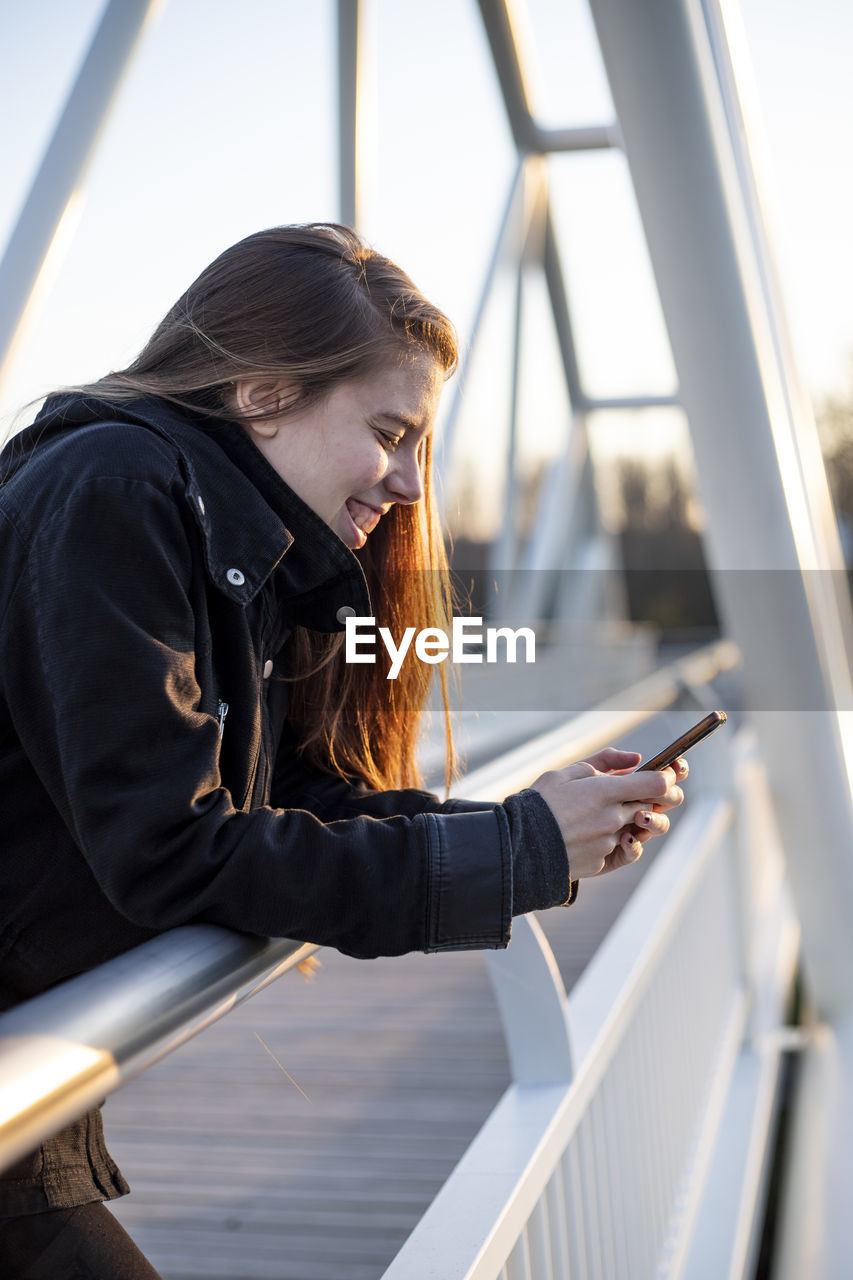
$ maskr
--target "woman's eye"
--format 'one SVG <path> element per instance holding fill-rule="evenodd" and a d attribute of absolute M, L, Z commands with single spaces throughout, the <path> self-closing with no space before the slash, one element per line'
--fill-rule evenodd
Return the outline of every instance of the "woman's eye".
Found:
<path fill-rule="evenodd" d="M 374 428 L 383 445 L 388 451 L 392 452 L 397 449 L 402 441 L 402 435 L 397 436 L 385 432 L 378 428 Z"/>

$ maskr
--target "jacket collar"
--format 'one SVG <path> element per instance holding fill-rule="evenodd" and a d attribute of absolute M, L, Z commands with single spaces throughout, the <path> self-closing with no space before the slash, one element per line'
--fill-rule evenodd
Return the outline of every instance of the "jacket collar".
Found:
<path fill-rule="evenodd" d="M 337 617 L 342 608 L 359 616 L 371 614 L 370 597 L 361 565 L 351 551 L 322 519 L 296 495 L 252 442 L 239 423 L 199 416 L 199 425 L 207 442 L 212 441 L 249 483 L 262 504 L 267 525 L 272 512 L 287 541 L 272 569 L 276 568 L 286 552 L 287 557 L 278 570 L 276 588 L 288 597 L 288 612 L 304 626 L 323 631 L 340 630 L 344 625 L 344 615 Z M 233 508 L 233 496 L 225 494 L 229 509 Z"/>
<path fill-rule="evenodd" d="M 241 426 L 176 408 L 157 397 L 145 397 L 128 403 L 107 402 L 94 397 L 52 397 L 40 413 L 60 414 L 64 423 L 127 422 L 153 430 L 172 444 L 179 454 L 186 479 L 186 495 L 203 539 L 206 566 L 211 579 L 224 594 L 244 606 L 252 602 L 274 572 L 282 576 L 275 586 L 288 598 L 290 616 L 302 626 L 329 632 L 343 629 L 347 612 L 366 617 L 372 612 L 365 576 L 357 559 L 326 523 L 294 493 L 247 437 Z"/>

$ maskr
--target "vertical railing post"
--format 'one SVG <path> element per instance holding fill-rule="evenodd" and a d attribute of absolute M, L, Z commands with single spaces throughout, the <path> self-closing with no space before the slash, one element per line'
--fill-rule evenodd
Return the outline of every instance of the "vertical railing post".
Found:
<path fill-rule="evenodd" d="M 551 1083 L 571 1080 L 574 1072 L 565 989 L 551 949 L 541 928 L 533 915 L 518 917 L 514 922 L 511 942 L 508 950 L 487 952 L 487 964 L 503 1026 L 514 1083 Z"/>
<path fill-rule="evenodd" d="M 371 55 L 373 33 L 371 27 L 374 15 L 371 0 L 338 0 L 337 9 L 338 137 L 339 185 L 339 215 L 342 223 L 363 231 L 366 193 L 369 187 L 369 158 L 374 143 L 375 69 Z"/>

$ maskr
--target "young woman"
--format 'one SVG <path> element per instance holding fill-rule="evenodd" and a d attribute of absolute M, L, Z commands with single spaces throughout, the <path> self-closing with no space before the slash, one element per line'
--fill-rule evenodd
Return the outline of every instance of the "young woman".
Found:
<path fill-rule="evenodd" d="M 512 916 L 573 900 L 578 879 L 634 861 L 648 837 L 665 832 L 687 768 L 623 775 L 640 757 L 611 749 L 533 783 L 500 805 L 442 801 L 417 787 L 416 735 L 433 668 L 410 655 L 394 683 L 378 665 L 347 664 L 342 641 L 347 616 L 373 617 L 393 633 L 448 623 L 444 552 L 430 486 L 431 434 L 442 386 L 457 361 L 453 328 L 399 268 L 338 225 L 271 228 L 224 252 L 180 298 L 130 367 L 48 399 L 33 425 L 12 440 L 0 459 L 0 792 L 5 817 L 0 882 L 0 1008 L 8 1007 L 181 923 L 206 920 L 252 933 L 315 941 L 359 957 L 508 945 Z M 129 1189 L 104 1148 L 99 1112 L 92 1112 L 0 1176 L 0 1252 L 6 1277 L 78 1275 L 137 1277 L 155 1274 L 100 1203 Z"/>

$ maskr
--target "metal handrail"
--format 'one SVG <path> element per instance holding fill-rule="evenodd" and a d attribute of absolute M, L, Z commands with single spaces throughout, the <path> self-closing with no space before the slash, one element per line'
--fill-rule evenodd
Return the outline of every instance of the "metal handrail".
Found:
<path fill-rule="evenodd" d="M 199 924 L 175 928 L 0 1015 L 0 1169 L 8 1166 L 53 1133 L 95 1105 L 108 1094 L 316 951 L 318 947 L 289 940 L 251 937 L 214 925 Z"/>
<path fill-rule="evenodd" d="M 250 937 L 215 925 L 199 924 L 174 929 L 1 1015 L 0 1020 L 0 1169 L 8 1165 L 108 1094 L 316 951 L 318 947 L 289 940 Z M 690 654 L 597 706 L 466 776 L 464 789 L 468 797 L 498 799 L 528 784 L 534 774 L 579 758 L 599 748 L 608 739 L 628 732 L 676 702 L 686 688 L 702 685 L 739 662 L 738 650 L 731 642 L 721 641 Z"/>

